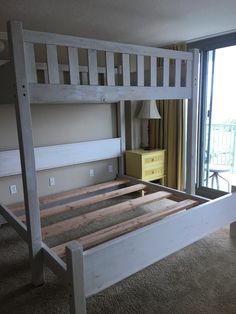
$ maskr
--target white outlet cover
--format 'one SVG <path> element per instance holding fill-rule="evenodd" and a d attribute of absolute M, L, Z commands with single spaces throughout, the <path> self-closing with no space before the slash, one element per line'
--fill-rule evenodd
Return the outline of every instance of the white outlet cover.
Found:
<path fill-rule="evenodd" d="M 49 180 L 49 186 L 55 186 L 55 177 L 50 177 Z"/>
<path fill-rule="evenodd" d="M 17 193 L 17 189 L 16 185 L 10 185 L 9 187 L 11 195 L 12 194 L 16 194 Z"/>

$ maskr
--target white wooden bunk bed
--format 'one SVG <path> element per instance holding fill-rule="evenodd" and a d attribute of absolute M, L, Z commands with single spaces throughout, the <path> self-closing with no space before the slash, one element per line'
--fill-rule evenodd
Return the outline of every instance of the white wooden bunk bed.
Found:
<path fill-rule="evenodd" d="M 0 177 L 22 173 L 24 192 L 24 203 L 8 206 L 0 203 L 0 213 L 5 220 L 10 223 L 29 246 L 33 285 L 38 286 L 44 282 L 43 266 L 46 265 L 67 282 L 70 292 L 71 313 L 86 313 L 86 298 L 102 290 L 178 250 L 198 240 L 207 234 L 236 221 L 236 212 L 235 208 L 236 194 L 232 193 L 217 200 L 208 202 L 194 195 L 194 179 L 196 111 L 198 55 L 197 51 L 189 52 L 181 52 L 58 35 L 24 30 L 20 22 L 11 22 L 8 26 L 8 32 L 12 64 L 14 71 L 14 81 L 6 82 L 1 96 L 1 103 L 12 102 L 15 93 L 16 112 L 20 150 L 0 152 Z M 171 99 L 189 99 L 188 122 L 188 179 L 187 186 L 188 194 L 154 184 L 123 176 L 123 153 L 125 149 L 124 116 L 124 100 Z M 77 102 L 117 102 L 119 137 L 113 139 L 37 148 L 33 148 L 30 103 L 75 103 Z M 89 162 L 108 158 L 119 158 L 119 176 L 116 180 L 53 195 L 38 198 L 36 179 L 36 171 L 80 163 Z M 88 225 L 132 211 L 136 213 L 137 208 L 150 203 L 157 207 L 161 199 L 170 199 L 171 201 L 157 210 L 139 210 L 136 217 L 126 219 L 85 235 L 68 237 L 66 241 L 52 245 L 47 240 L 77 228 L 81 230 Z M 45 45 L 47 52 L 47 63 L 36 63 L 34 48 L 37 44 Z M 57 59 L 57 45 L 68 48 L 69 61 L 67 65 L 59 65 Z M 88 66 L 79 66 L 78 49 L 85 49 L 88 54 Z M 105 67 L 97 68 L 97 51 L 104 51 L 106 60 Z M 113 200 L 112 204 L 95 210 L 88 207 L 106 200 Z M 136 74 L 130 70 L 130 55 L 135 55 L 137 59 Z M 55 222 L 55 216 L 70 212 L 77 214 Z M 120 54 L 122 65 L 115 67 L 115 54 Z M 0 72 L 9 71 L 9 63 L 0 67 Z M 137 81 L 135 86 L 131 86 L 131 75 L 136 75 Z M 50 224 L 41 226 L 46 218 L 54 217 Z M 162 58 L 163 64 L 162 70 L 157 67 L 158 58 Z M 144 58 L 149 60 L 149 71 L 145 67 Z M 174 82 L 170 84 L 171 70 L 174 73 Z M 170 69 L 170 59 L 174 60 L 174 70 Z M 162 71 L 162 85 L 158 80 L 160 71 Z M 39 70 L 43 70 L 43 80 L 39 78 Z M 63 72 L 70 75 L 65 83 Z M 77 212 L 82 208 L 88 208 L 88 212 Z M 145 196 L 136 193 L 145 190 Z M 16 90 L 11 91 L 15 81 Z M 99 72 L 104 76 L 99 81 Z M 115 199 L 120 199 L 116 205 Z"/>

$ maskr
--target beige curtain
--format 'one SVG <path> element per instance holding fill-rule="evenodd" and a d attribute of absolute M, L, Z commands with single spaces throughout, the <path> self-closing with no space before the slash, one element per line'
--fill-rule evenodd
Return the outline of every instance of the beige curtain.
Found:
<path fill-rule="evenodd" d="M 182 190 L 184 189 L 185 179 L 185 120 L 186 110 L 185 105 L 183 100 L 165 100 L 161 101 L 157 101 L 157 107 L 159 111 L 162 118 L 161 120 L 153 120 L 151 126 L 152 142 L 156 148 L 165 149 L 166 151 L 166 167 L 165 171 L 166 175 L 165 181 L 165 185 L 170 187 L 175 188 Z M 186 51 L 186 44 L 181 44 L 168 47 L 170 49 Z"/>

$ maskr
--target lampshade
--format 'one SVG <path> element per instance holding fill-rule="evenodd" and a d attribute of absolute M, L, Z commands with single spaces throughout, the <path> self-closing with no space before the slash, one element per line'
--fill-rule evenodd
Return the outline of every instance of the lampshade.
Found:
<path fill-rule="evenodd" d="M 161 119 L 161 117 L 157 109 L 156 102 L 155 100 L 144 100 L 141 109 L 138 115 L 138 118 L 143 119 Z"/>

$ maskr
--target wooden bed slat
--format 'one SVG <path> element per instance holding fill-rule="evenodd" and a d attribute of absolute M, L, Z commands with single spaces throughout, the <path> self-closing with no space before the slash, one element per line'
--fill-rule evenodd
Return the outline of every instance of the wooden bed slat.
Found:
<path fill-rule="evenodd" d="M 44 196 L 39 198 L 40 204 L 47 204 L 51 202 L 55 202 L 61 200 L 72 197 L 79 196 L 97 191 L 108 188 L 110 188 L 129 183 L 130 181 L 129 179 L 121 178 L 116 180 L 115 180 L 86 187 L 76 189 L 68 191 L 58 193 L 51 195 Z M 19 203 L 8 206 L 10 210 L 14 213 L 18 213 L 16 212 L 24 209 L 24 203 L 22 202 L 20 203 Z"/>
<path fill-rule="evenodd" d="M 92 85 L 98 85 L 98 78 L 97 61 L 97 51 L 93 49 L 88 49 L 88 59 L 89 77 L 89 84 Z"/>
<path fill-rule="evenodd" d="M 42 234 L 44 238 L 51 237 L 73 229 L 75 229 L 83 225 L 87 225 L 88 224 L 99 221 L 105 218 L 114 216 L 120 213 L 127 212 L 137 207 L 147 203 L 169 197 L 172 194 L 162 191 L 154 193 L 141 197 L 110 206 L 101 209 L 85 214 L 56 223 L 46 227 L 42 228 Z"/>
<path fill-rule="evenodd" d="M 140 86 L 144 86 L 144 56 L 142 55 L 138 55 L 137 58 L 137 85 Z"/>
<path fill-rule="evenodd" d="M 149 86 L 156 87 L 157 85 L 157 58 L 155 57 L 150 57 L 150 75 L 151 75 L 150 79 L 151 85 Z"/>
<path fill-rule="evenodd" d="M 47 47 L 47 59 L 48 71 L 49 83 L 52 84 L 58 84 L 60 83 L 59 74 L 59 70 L 57 54 L 57 46 L 48 44 L 46 47 Z"/>
<path fill-rule="evenodd" d="M 129 54 L 122 54 L 122 63 L 123 79 L 123 86 L 130 86 L 130 58 Z"/>
<path fill-rule="evenodd" d="M 109 199 L 124 195 L 142 190 L 146 188 L 146 185 L 142 184 L 137 184 L 132 186 L 123 188 L 108 192 L 93 196 L 83 199 L 76 201 L 71 202 L 64 205 L 52 207 L 41 211 L 41 218 L 44 218 L 63 213 L 86 206 L 98 203 L 103 201 Z M 21 220 L 23 217 L 22 215 Z"/>
<path fill-rule="evenodd" d="M 68 47 L 68 51 L 69 65 L 70 79 L 70 83 L 73 84 L 77 85 L 80 84 L 79 64 L 78 61 L 78 52 L 77 48 L 72 47 Z"/>
<path fill-rule="evenodd" d="M 107 81 L 107 85 L 110 86 L 114 86 L 115 84 L 115 74 L 114 57 L 114 53 L 112 52 L 106 52 L 106 69 Z"/>
<path fill-rule="evenodd" d="M 106 241 L 110 240 L 114 238 L 122 235 L 126 233 L 145 226 L 165 217 L 179 212 L 183 210 L 188 209 L 192 207 L 198 203 L 192 200 L 187 199 L 176 204 L 166 207 L 163 211 L 159 212 L 152 212 L 129 220 L 121 223 L 98 231 L 83 237 L 76 239 L 82 245 L 85 250 Z M 65 256 L 65 248 L 71 241 L 52 248 L 57 255 L 61 257 Z"/>
<path fill-rule="evenodd" d="M 31 43 L 26 43 L 24 44 L 25 56 L 26 61 L 27 59 L 26 66 L 26 70 L 27 78 L 28 82 L 34 83 L 38 83 L 37 82 L 36 65 L 35 60 L 34 45 Z"/>

